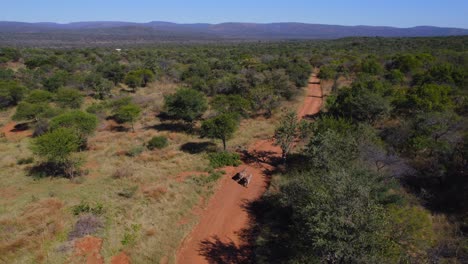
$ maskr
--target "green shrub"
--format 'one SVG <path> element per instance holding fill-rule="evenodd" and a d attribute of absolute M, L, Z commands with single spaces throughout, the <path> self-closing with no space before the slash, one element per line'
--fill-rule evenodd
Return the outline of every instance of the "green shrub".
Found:
<path fill-rule="evenodd" d="M 133 187 L 128 187 L 118 192 L 118 195 L 125 198 L 132 198 L 135 194 L 138 189 L 138 186 L 131 186 Z"/>
<path fill-rule="evenodd" d="M 21 158 L 17 160 L 17 164 L 19 165 L 30 164 L 34 162 L 34 158 L 33 157 L 29 157 L 27 158 Z"/>
<path fill-rule="evenodd" d="M 148 142 L 147 147 L 147 148 L 151 150 L 158 149 L 162 149 L 168 146 L 168 141 L 166 137 L 162 136 L 155 136 Z"/>
<path fill-rule="evenodd" d="M 96 215 L 102 215 L 104 212 L 104 208 L 102 204 L 98 203 L 97 203 L 93 206 L 91 205 L 87 202 L 81 201 L 80 204 L 77 205 L 72 207 L 72 211 L 75 216 L 86 213 L 90 213 Z"/>
<path fill-rule="evenodd" d="M 144 147 L 142 146 L 136 146 L 134 147 L 133 147 L 129 150 L 127 151 L 126 155 L 132 157 L 138 156 L 140 154 L 144 151 Z"/>
<path fill-rule="evenodd" d="M 218 152 L 220 153 L 212 153 L 208 154 L 208 158 L 210 162 L 210 165 L 214 168 L 218 168 L 226 166 L 239 166 L 241 163 L 240 157 L 241 156 L 236 153 L 222 152 Z"/>
<path fill-rule="evenodd" d="M 56 94 L 55 100 L 58 106 L 62 107 L 63 108 L 68 108 L 79 109 L 82 104 L 84 100 L 84 97 L 78 90 L 70 88 L 59 88 Z"/>
<path fill-rule="evenodd" d="M 121 244 L 125 246 L 128 245 L 133 245 L 136 241 L 139 235 L 141 229 L 141 225 L 139 224 L 132 224 L 130 228 L 125 228 L 126 231 L 125 231 L 123 239 L 121 240 Z"/>

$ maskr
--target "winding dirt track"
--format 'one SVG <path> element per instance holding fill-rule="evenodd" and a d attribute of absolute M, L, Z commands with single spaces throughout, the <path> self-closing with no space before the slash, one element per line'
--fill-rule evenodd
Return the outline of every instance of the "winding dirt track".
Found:
<path fill-rule="evenodd" d="M 232 253 L 216 256 L 217 251 L 210 251 L 210 247 L 220 246 L 228 251 L 235 251 L 243 247 L 245 243 L 242 237 L 242 231 L 249 227 L 249 214 L 246 205 L 260 198 L 266 190 L 275 159 L 280 159 L 281 151 L 279 147 L 273 145 L 273 139 L 256 141 L 248 150 L 248 159 L 238 168 L 229 167 L 225 168 L 226 174 L 219 184 L 219 186 L 206 207 L 201 213 L 199 223 L 186 238 L 179 249 L 177 255 L 177 263 L 184 264 L 213 263 L 226 263 L 249 262 L 241 256 L 228 256 Z M 302 105 L 297 111 L 299 118 L 316 115 L 322 106 L 322 91 L 320 85 L 320 80 L 313 73 L 309 80 L 306 97 Z M 231 177 L 245 168 L 253 175 L 253 179 L 247 189 L 236 182 Z"/>

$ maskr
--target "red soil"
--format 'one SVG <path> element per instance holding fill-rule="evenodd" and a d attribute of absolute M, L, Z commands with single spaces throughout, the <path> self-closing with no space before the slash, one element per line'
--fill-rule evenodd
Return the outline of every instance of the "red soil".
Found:
<path fill-rule="evenodd" d="M 235 250 L 242 247 L 247 243 L 242 240 L 242 231 L 249 227 L 249 214 L 246 209 L 246 205 L 260 198 L 266 190 L 269 182 L 269 172 L 274 169 L 272 160 L 280 158 L 281 154 L 280 148 L 274 145 L 273 139 L 257 141 L 248 149 L 249 157 L 244 164 L 237 168 L 228 167 L 224 168 L 227 176 L 220 180 L 219 186 L 206 207 L 201 214 L 199 223 L 185 239 L 178 251 L 177 256 L 177 263 L 190 263 L 192 264 L 213 262 L 212 259 L 219 259 L 226 261 L 223 256 L 216 256 L 206 257 L 207 245 L 228 245 L 229 250 Z M 307 91 L 307 95 L 302 106 L 298 110 L 298 114 L 300 118 L 313 115 L 318 113 L 322 105 L 322 93 L 319 82 L 316 76 L 312 74 Z M 253 174 L 253 179 L 247 189 L 230 178 L 246 167 L 248 172 Z M 228 262 L 233 262 L 232 255 L 226 257 Z M 241 256 L 237 261 L 242 262 L 248 261 Z"/>
<path fill-rule="evenodd" d="M 74 257 L 72 263 L 100 264 L 104 264 L 104 259 L 101 255 L 100 252 L 103 242 L 101 238 L 94 237 L 90 236 L 87 236 L 80 239 L 75 242 L 75 250 Z"/>
<path fill-rule="evenodd" d="M 0 133 L 5 135 L 6 139 L 13 141 L 15 141 L 19 140 L 23 138 L 32 136 L 33 132 L 31 130 L 27 129 L 26 130 L 16 129 L 17 123 L 15 122 L 10 122 L 1 128 Z"/>
<path fill-rule="evenodd" d="M 129 257 L 128 256 L 125 252 L 122 252 L 117 255 L 111 258 L 110 264 L 130 264 L 131 262 Z"/>

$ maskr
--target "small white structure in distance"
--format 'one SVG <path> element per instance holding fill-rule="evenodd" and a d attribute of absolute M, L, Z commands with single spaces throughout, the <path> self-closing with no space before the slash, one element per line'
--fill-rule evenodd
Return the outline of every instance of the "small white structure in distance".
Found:
<path fill-rule="evenodd" d="M 118 48 L 114 50 L 118 51 L 116 52 L 121 52 L 122 49 Z"/>

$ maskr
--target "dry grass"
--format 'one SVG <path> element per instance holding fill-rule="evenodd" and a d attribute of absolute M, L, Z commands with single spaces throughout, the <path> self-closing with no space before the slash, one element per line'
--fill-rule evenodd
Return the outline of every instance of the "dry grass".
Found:
<path fill-rule="evenodd" d="M 91 204 L 100 203 L 104 206 L 103 225 L 98 234 L 103 240 L 101 255 L 107 260 L 123 250 L 129 253 L 134 263 L 159 263 L 162 258 L 173 264 L 179 244 L 197 222 L 197 216 L 192 213 L 192 209 L 201 201 L 205 201 L 209 192 L 192 181 L 177 181 L 178 174 L 189 171 L 203 171 L 209 166 L 204 153 L 192 154 L 181 151 L 181 146 L 189 142 L 207 142 L 197 136 L 179 132 L 158 130 L 153 127 L 161 122 L 154 116 L 163 104 L 163 95 L 173 92 L 177 86 L 173 84 L 151 84 L 151 86 L 137 90 L 135 101 L 145 107 L 141 121 L 135 125 L 136 133 L 111 131 L 108 126 L 102 126 L 89 140 L 90 149 L 81 155 L 86 159 L 85 168 L 90 172 L 79 184 L 60 178 L 34 180 L 26 174 L 29 165 L 17 165 L 18 158 L 32 156 L 29 147 L 30 138 L 24 138 L 17 142 L 0 139 L 0 245 L 0 262 L 13 263 L 64 263 L 69 258 L 70 250 L 59 250 L 68 246 L 68 236 L 79 219 L 71 213 L 71 207 L 85 200 Z M 273 133 L 276 117 L 281 114 L 279 110 L 271 119 L 260 118 L 243 121 L 240 128 L 233 139 L 228 142 L 228 146 L 232 149 L 239 145 L 246 146 L 257 139 L 270 137 Z M 146 149 L 140 155 L 133 157 L 118 155 L 136 146 L 143 146 L 148 140 L 157 135 L 167 136 L 170 145 L 162 150 L 150 151 Z M 0 124 L 8 123 L 13 112 L 0 112 Z M 123 197 L 118 193 L 135 186 L 139 187 L 131 197 Z M 135 243 L 124 245 L 120 242 L 130 233 L 135 237 Z M 295 100 L 287 103 L 286 108 L 297 108 L 302 96 L 298 96 Z M 219 147 L 221 142 L 215 142 Z"/>
<path fill-rule="evenodd" d="M 24 251 L 36 252 L 36 256 L 27 256 L 33 259 L 38 256 L 37 253 L 41 252 L 47 246 L 47 242 L 59 234 L 64 230 L 64 221 L 62 214 L 63 202 L 55 198 L 47 198 L 28 204 L 18 216 L 5 216 L 0 219 L 0 260 L 6 261 L 14 255 L 19 256 L 18 262 L 25 261 L 24 255 Z"/>

